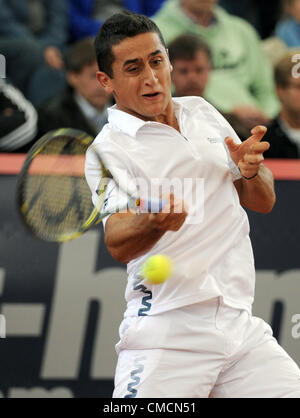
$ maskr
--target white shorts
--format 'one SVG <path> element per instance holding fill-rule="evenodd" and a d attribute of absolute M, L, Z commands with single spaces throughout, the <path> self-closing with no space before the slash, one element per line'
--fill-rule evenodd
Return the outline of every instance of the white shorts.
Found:
<path fill-rule="evenodd" d="M 112 397 L 119 398 L 123 397 L 158 398 L 172 397 L 183 398 L 204 398 L 209 397 L 220 398 L 259 397 L 272 398 L 291 397 L 300 398 L 300 371 L 297 365 L 279 345 L 273 336 L 270 326 L 261 319 L 252 316 L 244 310 L 238 310 L 224 305 L 219 297 L 208 301 L 184 307 L 157 315 L 128 318 L 124 319 L 120 327 L 121 338 L 116 348 L 119 355 L 115 378 L 115 389 Z"/>

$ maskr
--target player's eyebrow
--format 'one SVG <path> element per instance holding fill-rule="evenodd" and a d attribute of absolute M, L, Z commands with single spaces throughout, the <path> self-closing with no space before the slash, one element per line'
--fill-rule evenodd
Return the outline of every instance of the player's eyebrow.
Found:
<path fill-rule="evenodd" d="M 163 52 L 159 49 L 155 51 L 148 55 L 150 56 L 148 57 L 156 55 L 160 53 L 161 53 Z"/>
<path fill-rule="evenodd" d="M 123 67 L 124 67 L 130 64 L 138 62 L 138 58 L 133 59 L 127 60 L 126 60 L 123 65 Z"/>
<path fill-rule="evenodd" d="M 140 60 L 137 58 L 133 58 L 135 59 L 130 59 L 125 61 L 123 65 L 123 67 L 127 66 L 127 65 L 136 63 Z M 155 51 L 151 53 L 150 53 L 148 57 L 154 56 L 160 53 L 161 53 L 163 52 L 159 49 Z"/>

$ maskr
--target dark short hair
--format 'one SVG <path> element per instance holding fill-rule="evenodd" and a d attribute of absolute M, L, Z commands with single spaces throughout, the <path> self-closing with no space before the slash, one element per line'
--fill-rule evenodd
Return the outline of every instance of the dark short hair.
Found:
<path fill-rule="evenodd" d="M 202 51 L 206 54 L 210 62 L 212 61 L 212 57 L 211 50 L 207 43 L 198 36 L 190 33 L 186 33 L 179 36 L 169 43 L 168 47 L 169 53 L 169 57 L 171 62 L 175 61 L 176 59 L 191 60 L 195 58 L 197 52 Z"/>
<path fill-rule="evenodd" d="M 291 16 L 291 9 L 295 0 L 282 0 L 281 4 L 282 12 L 283 16 Z"/>
<path fill-rule="evenodd" d="M 160 31 L 156 24 L 146 16 L 127 11 L 115 14 L 106 20 L 101 27 L 97 36 L 96 37 L 94 44 L 99 70 L 106 73 L 111 78 L 113 78 L 112 64 L 113 64 L 115 58 L 112 51 L 112 47 L 118 44 L 128 37 L 133 37 L 144 33 L 153 32 L 157 33 L 164 47 L 166 47 L 164 40 Z"/>
<path fill-rule="evenodd" d="M 74 44 L 70 49 L 67 54 L 65 58 L 65 67 L 67 71 L 78 73 L 82 71 L 84 67 L 94 64 L 96 61 L 96 57 L 93 44 L 95 39 L 90 37 L 82 40 Z"/>
<path fill-rule="evenodd" d="M 293 68 L 295 65 L 295 61 L 293 61 L 293 56 L 294 58 L 295 54 L 300 54 L 300 48 L 299 50 L 295 49 L 293 49 L 284 54 L 284 55 L 276 64 L 274 68 L 274 76 L 276 85 L 280 87 L 285 88 L 290 84 L 290 82 L 292 75 Z"/>

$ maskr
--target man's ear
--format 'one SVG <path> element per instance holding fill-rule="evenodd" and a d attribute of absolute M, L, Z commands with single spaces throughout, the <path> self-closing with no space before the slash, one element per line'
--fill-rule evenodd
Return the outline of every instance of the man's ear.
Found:
<path fill-rule="evenodd" d="M 78 75 L 75 72 L 67 71 L 66 75 L 68 83 L 74 88 L 78 87 L 77 86 Z"/>
<path fill-rule="evenodd" d="M 169 60 L 170 68 L 170 72 L 174 71 L 173 70 L 173 67 L 170 61 L 169 54 L 169 50 L 166 48 L 167 55 Z"/>
<path fill-rule="evenodd" d="M 111 79 L 106 73 L 101 71 L 97 71 L 96 76 L 97 80 L 107 93 L 111 94 L 113 93 L 113 89 L 111 81 Z"/>
<path fill-rule="evenodd" d="M 284 87 L 277 85 L 276 88 L 277 95 L 280 101 L 282 102 L 284 98 L 284 94 L 286 89 Z"/>

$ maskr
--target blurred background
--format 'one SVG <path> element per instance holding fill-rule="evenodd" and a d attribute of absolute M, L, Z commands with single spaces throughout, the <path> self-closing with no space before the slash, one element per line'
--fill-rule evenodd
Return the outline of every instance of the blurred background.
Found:
<path fill-rule="evenodd" d="M 78 239 L 66 244 L 48 244 L 32 238 L 21 224 L 15 209 L 15 187 L 23 155 L 45 132 L 62 127 L 73 127 L 96 137 L 107 121 L 107 108 L 114 103 L 96 81 L 97 66 L 93 46 L 93 40 L 104 20 L 114 13 L 127 9 L 150 16 L 159 27 L 167 43 L 172 67 L 173 96 L 195 95 L 203 97 L 215 106 L 232 125 L 243 141 L 248 137 L 253 126 L 261 123 L 269 128 L 266 137 L 272 147 L 265 153 L 266 161 L 274 173 L 276 181 L 277 203 L 271 215 L 249 213 L 257 273 L 256 296 L 253 311 L 271 324 L 276 338 L 300 366 L 300 192 L 300 0 L 276 0 L 270 1 L 244 0 L 53 0 L 0 0 L 0 260 L 0 397 L 111 397 L 116 356 L 113 345 L 118 341 L 118 329 L 125 307 L 124 293 L 126 281 L 126 269 L 111 258 L 104 244 L 102 226 L 96 227 Z"/>

